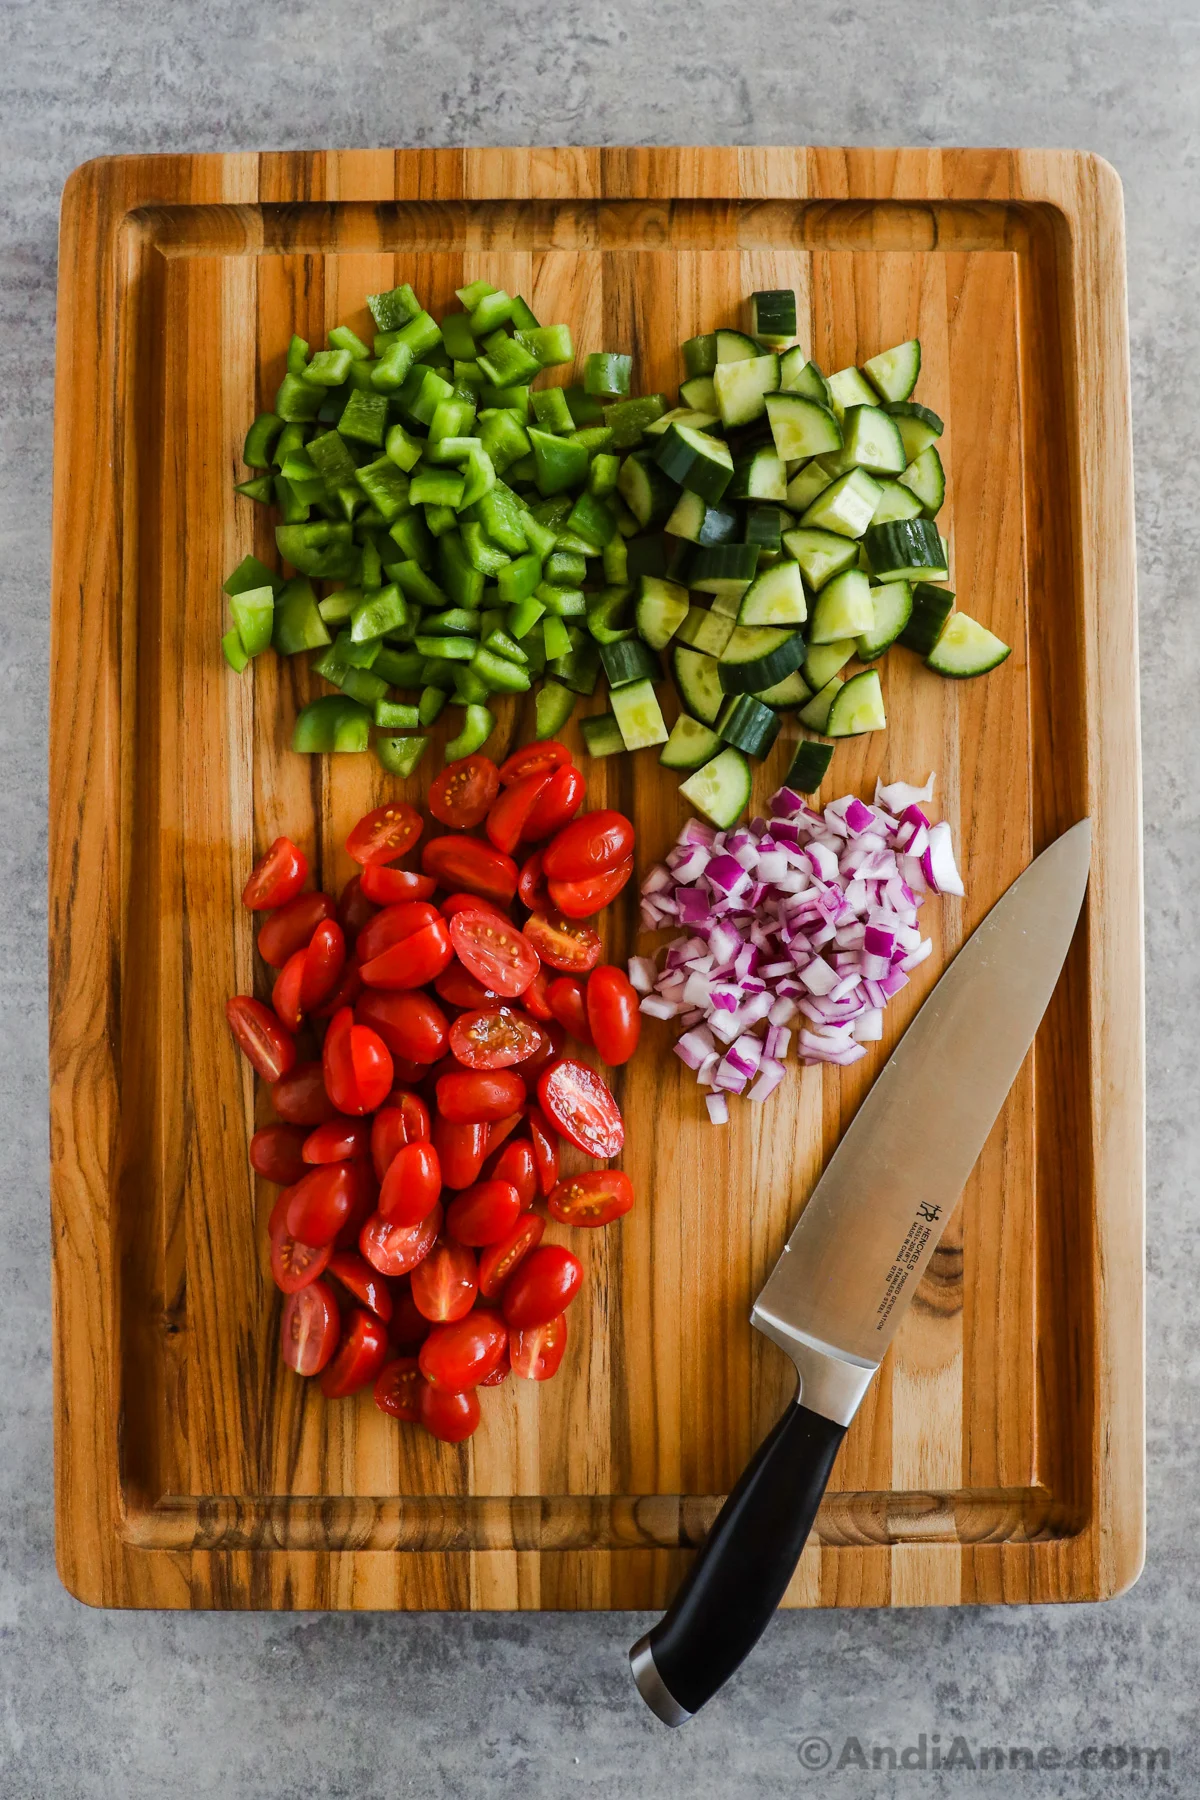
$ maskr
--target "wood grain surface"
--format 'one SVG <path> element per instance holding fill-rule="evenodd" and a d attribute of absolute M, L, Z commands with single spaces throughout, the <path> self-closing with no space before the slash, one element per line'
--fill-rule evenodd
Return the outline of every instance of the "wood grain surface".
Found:
<path fill-rule="evenodd" d="M 457 150 L 109 159 L 85 165 L 67 183 L 62 220 L 54 530 L 50 920 L 57 1548 L 63 1582 L 87 1602 L 130 1607 L 643 1608 L 665 1603 L 728 1486 L 790 1392 L 790 1364 L 747 1326 L 749 1302 L 866 1088 L 950 956 L 1037 850 L 1087 812 L 1097 845 L 1085 917 L 1047 1019 L 848 1442 L 787 1601 L 797 1605 L 903 1605 L 1103 1598 L 1136 1578 L 1143 1547 L 1141 878 L 1133 524 L 1121 192 L 1107 164 L 1065 152 L 628 149 Z M 798 1070 L 765 1108 L 737 1104 L 719 1132 L 656 1024 L 618 1080 L 638 1205 L 618 1228 L 574 1236 L 588 1269 L 561 1378 L 486 1393 L 483 1428 L 466 1447 L 442 1446 L 358 1401 L 328 1403 L 281 1367 L 263 1227 L 272 1193 L 251 1177 L 246 1140 L 266 1109 L 221 1020 L 224 997 L 262 980 L 238 890 L 257 851 L 283 830 L 312 848 L 318 880 L 344 880 L 347 827 L 387 794 L 423 795 L 446 731 L 407 785 L 389 780 L 370 757 L 299 758 L 288 747 L 295 710 L 317 687 L 301 659 L 262 658 L 239 679 L 220 660 L 224 575 L 246 551 L 276 555 L 264 511 L 232 496 L 245 422 L 274 395 L 289 336 L 365 321 L 365 293 L 407 279 L 436 314 L 475 276 L 523 293 L 543 320 L 568 320 L 577 347 L 632 350 L 638 390 L 675 389 L 681 338 L 736 319 L 755 286 L 795 287 L 803 342 L 832 369 L 919 334 L 925 359 L 918 396 L 944 416 L 952 587 L 1015 651 L 987 680 L 944 683 L 900 651 L 882 663 L 889 731 L 838 746 L 823 797 L 938 771 L 937 811 L 953 823 L 969 895 L 925 908 L 936 951 L 887 1013 L 885 1041 L 852 1070 Z M 644 863 L 666 850 L 683 816 L 675 779 L 648 753 L 588 763 L 588 805 L 617 804 L 635 820 Z M 608 956 L 624 958 L 638 941 L 631 893 L 604 918 Z M 756 779 L 756 801 L 778 784 L 796 733 L 791 723 Z M 505 702 L 494 749 L 530 735 L 531 706 Z"/>

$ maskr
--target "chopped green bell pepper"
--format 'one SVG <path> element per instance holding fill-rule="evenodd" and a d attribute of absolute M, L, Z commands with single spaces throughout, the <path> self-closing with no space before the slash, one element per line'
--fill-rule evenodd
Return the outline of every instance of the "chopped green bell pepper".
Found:
<path fill-rule="evenodd" d="M 244 440 L 243 461 L 250 467 L 265 469 L 271 466 L 271 449 L 284 427 L 284 422 L 276 413 L 268 411 L 258 415 L 251 425 Z"/>
<path fill-rule="evenodd" d="M 375 749 L 379 763 L 386 772 L 401 779 L 407 778 L 413 772 L 427 748 L 430 740 L 423 735 L 381 737 L 376 740 Z"/>
<path fill-rule="evenodd" d="M 243 646 L 236 627 L 225 633 L 221 640 L 221 645 L 226 661 L 235 672 L 240 674 L 247 666 L 250 659 Z"/>
<path fill-rule="evenodd" d="M 341 694 L 324 696 L 306 705 L 297 716 L 292 737 L 292 750 L 303 753 L 362 752 L 367 750 L 370 739 L 371 714 L 364 708 Z"/>
<path fill-rule="evenodd" d="M 302 575 L 285 584 L 275 602 L 272 630 L 272 645 L 279 654 L 288 655 L 329 646 L 332 640 L 320 613 L 311 581 Z"/>
<path fill-rule="evenodd" d="M 403 284 L 389 291 L 368 295 L 365 301 L 379 331 L 390 331 L 400 329 L 410 320 L 418 316 L 422 309 L 411 286 Z"/>
<path fill-rule="evenodd" d="M 569 720 L 576 704 L 576 694 L 568 687 L 556 681 L 547 679 L 538 692 L 535 703 L 535 737 L 539 740 L 556 737 Z"/>
<path fill-rule="evenodd" d="M 495 726 L 494 717 L 485 705 L 468 705 L 465 709 L 461 728 L 458 734 L 446 743 L 444 755 L 447 762 L 459 760 L 478 751 L 487 740 Z"/>
<path fill-rule="evenodd" d="M 587 356 L 584 373 L 584 388 L 586 393 L 592 396 L 610 397 L 625 397 L 629 394 L 632 372 L 632 356 L 608 352 L 594 352 Z"/>

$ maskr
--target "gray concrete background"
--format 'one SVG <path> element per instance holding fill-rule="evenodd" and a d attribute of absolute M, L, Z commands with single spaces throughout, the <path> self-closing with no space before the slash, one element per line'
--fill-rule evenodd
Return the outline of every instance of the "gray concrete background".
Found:
<path fill-rule="evenodd" d="M 2 0 L 0 19 L 0 752 L 8 773 L 0 787 L 0 1370 L 0 1794 L 7 1800 L 142 1800 L 167 1793 L 263 1800 L 286 1796 L 681 1796 L 888 1795 L 1200 1793 L 1195 1521 L 1200 1438 L 1200 1367 L 1193 1307 L 1200 1138 L 1196 1123 L 1198 1024 L 1196 736 L 1200 666 L 1197 228 L 1200 224 L 1200 14 L 1185 0 L 934 0 L 927 9 L 841 0 L 766 0 L 748 11 L 705 0 L 485 7 L 476 0 L 168 5 L 165 0 Z M 1105 1608 L 791 1615 L 777 1619 L 745 1676 L 682 1734 L 661 1730 L 632 1693 L 623 1662 L 634 1621 L 622 1616 L 342 1617 L 123 1615 L 86 1611 L 59 1588 L 52 1553 L 45 1036 L 46 675 L 57 208 L 63 180 L 75 164 L 102 153 L 464 142 L 994 144 L 1090 148 L 1110 158 L 1126 183 L 1142 619 L 1149 978 L 1149 1560 L 1138 1587 Z M 1031 1774 L 810 1772 L 806 1737 L 905 1745 L 923 1730 L 980 1744 L 1168 1745 L 1171 1767 L 1154 1775 L 1072 1769 Z"/>

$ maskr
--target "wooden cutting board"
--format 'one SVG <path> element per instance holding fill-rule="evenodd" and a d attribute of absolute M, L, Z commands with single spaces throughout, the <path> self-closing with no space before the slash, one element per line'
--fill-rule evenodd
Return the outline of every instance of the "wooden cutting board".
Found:
<path fill-rule="evenodd" d="M 1087 910 L 1056 999 L 885 1366 L 855 1424 L 788 1598 L 795 1605 L 897 1605 L 1098 1599 L 1131 1583 L 1142 1559 L 1142 1054 L 1137 663 L 1122 204 L 1114 172 L 1088 155 L 975 151 L 504 149 L 110 159 L 85 165 L 67 183 L 62 222 L 54 540 L 50 923 L 57 1537 L 61 1578 L 82 1600 L 125 1607 L 644 1608 L 665 1603 L 725 1491 L 791 1391 L 790 1366 L 746 1324 L 750 1300 L 867 1086 L 956 947 L 1038 849 L 1087 812 L 1097 843 Z M 222 1023 L 222 1001 L 255 980 L 251 922 L 236 900 L 253 857 L 281 830 L 311 846 L 326 883 L 349 872 L 340 844 L 358 813 L 397 789 L 368 758 L 302 759 L 287 748 L 308 671 L 266 655 L 241 679 L 222 665 L 223 577 L 248 549 L 275 555 L 262 511 L 232 496 L 245 422 L 273 396 L 293 328 L 315 342 L 336 321 L 365 322 L 364 294 L 408 279 L 435 313 L 476 276 L 525 294 L 542 320 L 568 320 L 578 349 L 631 349 L 641 391 L 676 387 L 681 338 L 737 319 L 751 289 L 795 287 L 804 344 L 830 370 L 918 334 L 925 354 L 919 396 L 945 417 L 952 575 L 963 605 L 1016 647 L 989 679 L 948 684 L 898 650 L 883 663 L 889 731 L 838 747 L 823 797 L 938 771 L 937 812 L 953 822 L 969 896 L 927 906 L 936 952 L 888 1012 L 885 1041 L 851 1071 L 796 1069 L 766 1108 L 735 1103 L 729 1128 L 714 1130 L 661 1025 L 618 1079 L 639 1205 L 617 1228 L 575 1235 L 588 1269 L 560 1379 L 488 1392 L 482 1429 L 467 1447 L 445 1447 L 357 1401 L 329 1404 L 282 1369 L 263 1245 L 270 1192 L 254 1190 L 246 1141 L 264 1106 Z M 643 864 L 665 851 L 684 816 L 675 780 L 649 752 L 588 764 L 588 805 L 618 804 L 636 820 Z M 606 917 L 608 955 L 623 958 L 637 942 L 634 895 Z M 755 782 L 757 803 L 779 782 L 796 734 L 792 723 Z M 530 734 L 528 704 L 504 709 L 498 747 Z M 441 763 L 439 743 L 403 791 L 418 799 Z M 922 1120 L 896 1155 L 921 1155 Z"/>

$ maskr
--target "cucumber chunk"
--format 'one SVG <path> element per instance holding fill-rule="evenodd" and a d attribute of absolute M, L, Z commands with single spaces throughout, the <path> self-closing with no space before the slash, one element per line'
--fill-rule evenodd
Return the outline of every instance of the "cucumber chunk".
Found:
<path fill-rule="evenodd" d="M 735 459 L 734 474 L 725 495 L 726 502 L 736 499 L 783 502 L 786 497 L 786 475 L 784 462 L 775 449 L 763 445 Z"/>
<path fill-rule="evenodd" d="M 709 507 L 698 494 L 683 490 L 664 526 L 667 532 L 694 544 L 705 547 L 734 540 L 737 535 L 738 522 L 736 513 L 730 507 Z"/>
<path fill-rule="evenodd" d="M 864 534 L 864 543 L 873 572 L 879 581 L 910 580 L 940 581 L 947 579 L 948 569 L 944 545 L 933 523 L 925 518 L 893 521 L 869 527 Z"/>
<path fill-rule="evenodd" d="M 835 675 L 800 711 L 798 715 L 801 722 L 811 730 L 821 733 L 826 731 L 828 720 L 834 701 L 844 685 L 840 677 Z"/>
<path fill-rule="evenodd" d="M 921 347 L 919 339 L 913 339 L 889 349 L 866 361 L 863 366 L 863 372 L 884 401 L 897 403 L 907 401 L 916 386 L 921 366 Z"/>
<path fill-rule="evenodd" d="M 672 655 L 672 666 L 676 684 L 683 702 L 690 712 L 706 724 L 711 725 L 715 722 L 725 697 L 719 677 L 719 667 L 716 658 L 681 645 L 675 648 Z"/>
<path fill-rule="evenodd" d="M 814 528 L 801 526 L 783 533 L 783 544 L 799 565 L 808 587 L 818 593 L 826 583 L 844 569 L 856 566 L 858 559 L 858 545 L 854 540 L 841 534 Z"/>
<path fill-rule="evenodd" d="M 927 666 L 944 676 L 956 679 L 966 679 L 983 674 L 996 667 L 1011 654 L 1011 647 L 964 612 L 956 612 L 948 621 L 935 646 L 926 659 Z"/>
<path fill-rule="evenodd" d="M 757 576 L 743 595 L 738 616 L 738 623 L 745 626 L 759 625 L 778 626 L 804 624 L 808 615 L 806 598 L 799 562 L 787 560 L 774 565 Z"/>
<path fill-rule="evenodd" d="M 755 338 L 736 330 L 719 328 L 714 335 L 716 362 L 710 372 L 715 377 L 715 366 L 744 360 L 757 359 L 762 356 L 762 347 Z"/>
<path fill-rule="evenodd" d="M 876 392 L 856 367 L 851 366 L 836 372 L 828 378 L 828 387 L 833 411 L 840 424 L 846 408 L 859 405 L 874 405 L 877 400 Z"/>
<path fill-rule="evenodd" d="M 826 735 L 834 738 L 861 734 L 887 728 L 879 673 L 872 668 L 854 676 L 843 684 L 833 700 L 825 728 Z"/>
<path fill-rule="evenodd" d="M 783 785 L 794 792 L 808 794 L 815 792 L 823 779 L 833 755 L 833 745 L 821 744 L 806 739 L 799 742 L 794 759 Z"/>
<path fill-rule="evenodd" d="M 925 657 L 933 651 L 953 611 L 955 599 L 954 591 L 920 581 L 911 589 L 912 607 L 910 620 L 899 635 L 898 640 L 901 645 Z"/>
<path fill-rule="evenodd" d="M 756 691 L 755 698 L 778 710 L 790 710 L 803 705 L 811 696 L 811 688 L 799 670 L 768 688 Z"/>
<path fill-rule="evenodd" d="M 814 693 L 819 693 L 856 653 L 856 640 L 849 638 L 818 646 L 810 646 L 803 668 L 803 678 Z"/>
<path fill-rule="evenodd" d="M 749 802 L 751 787 L 750 766 L 744 754 L 730 746 L 706 763 L 681 784 L 680 791 L 693 807 L 720 829 L 727 829 L 735 823 Z"/>
<path fill-rule="evenodd" d="M 834 455 L 823 458 L 824 465 L 831 474 L 840 474 L 853 467 L 860 467 L 875 475 L 902 475 L 907 462 L 901 437 L 895 422 L 880 407 L 873 405 L 859 405 L 846 408 L 843 420 L 843 448 Z"/>
<path fill-rule="evenodd" d="M 860 569 L 847 569 L 835 577 L 822 589 L 815 602 L 809 640 L 814 647 L 858 636 L 873 629 L 875 620 L 875 608 L 868 578 Z"/>
<path fill-rule="evenodd" d="M 922 503 L 908 485 L 901 485 L 901 481 L 885 480 L 881 482 L 881 497 L 871 520 L 872 525 L 890 522 L 895 519 L 903 519 L 921 516 L 923 512 Z"/>
<path fill-rule="evenodd" d="M 689 584 L 693 589 L 719 596 L 732 596 L 740 600 L 756 574 L 760 551 L 756 545 L 729 543 L 717 545 L 698 551 L 689 575 Z"/>
<path fill-rule="evenodd" d="M 688 589 L 678 584 L 659 577 L 642 576 L 641 589 L 636 608 L 636 625 L 642 639 L 654 650 L 662 650 L 675 634 L 689 613 Z"/>
<path fill-rule="evenodd" d="M 944 471 L 939 453 L 935 446 L 929 445 L 911 462 L 899 479 L 899 485 L 908 490 L 919 503 L 925 518 L 934 518 L 944 502 L 946 485 Z"/>
<path fill-rule="evenodd" d="M 816 362 L 805 359 L 803 351 L 796 347 L 785 352 L 781 358 L 781 391 L 800 394 L 818 402 L 832 411 L 833 407 L 829 384 Z"/>
<path fill-rule="evenodd" d="M 843 433 L 833 412 L 822 402 L 798 393 L 776 393 L 767 396 L 764 403 L 777 453 L 786 460 L 804 459 L 837 452 L 843 445 Z"/>
<path fill-rule="evenodd" d="M 680 400 L 686 406 L 718 417 L 719 413 L 714 382 L 711 374 L 697 374 L 680 383 Z"/>
<path fill-rule="evenodd" d="M 790 343 L 796 335 L 797 325 L 796 297 L 794 290 L 764 290 L 754 292 L 750 298 L 751 329 L 754 336 L 761 342 L 773 348 L 781 348 Z"/>
<path fill-rule="evenodd" d="M 929 408 L 911 401 L 887 403 L 885 409 L 894 420 L 900 433 L 907 459 L 910 464 L 944 432 L 943 420 Z"/>
<path fill-rule="evenodd" d="M 717 720 L 716 729 L 718 736 L 726 743 L 758 758 L 766 757 L 779 732 L 781 721 L 771 708 L 750 694 L 735 694 L 728 699 Z"/>
<path fill-rule="evenodd" d="M 714 731 L 686 713 L 681 713 L 673 726 L 669 737 L 660 754 L 659 762 L 665 767 L 686 772 L 698 769 L 721 750 L 721 740 Z"/>
<path fill-rule="evenodd" d="M 788 481 L 786 491 L 786 503 L 791 510 L 802 514 L 814 500 L 830 485 L 833 478 L 824 470 L 820 463 L 814 460 L 800 468 Z"/>
<path fill-rule="evenodd" d="M 612 689 L 610 697 L 614 716 L 626 749 L 631 751 L 666 742 L 669 735 L 650 679 L 642 679 Z"/>
<path fill-rule="evenodd" d="M 610 711 L 582 719 L 579 726 L 588 752 L 592 757 L 601 757 L 624 752 L 625 744 L 615 717 Z"/>
<path fill-rule="evenodd" d="M 868 529 L 881 494 L 880 484 L 866 470 L 854 468 L 833 481 L 811 504 L 799 520 L 802 527 L 812 527 L 836 533 L 848 538 L 861 538 Z"/>
<path fill-rule="evenodd" d="M 733 476 L 733 458 L 728 446 L 719 440 L 685 425 L 673 424 L 655 451 L 656 466 L 674 483 L 697 494 L 712 506 L 720 501 Z"/>
<path fill-rule="evenodd" d="M 710 656 L 719 657 L 726 648 L 735 626 L 735 620 L 725 614 L 693 605 L 676 632 L 678 641 Z"/>
<path fill-rule="evenodd" d="M 901 634 L 909 623 L 913 608 L 912 586 L 901 580 L 880 585 L 871 589 L 874 612 L 874 625 L 857 637 L 857 655 L 864 662 L 877 660 Z"/>
<path fill-rule="evenodd" d="M 773 352 L 764 355 L 760 352 L 753 357 L 729 362 L 719 361 L 712 378 L 721 419 L 726 428 L 744 426 L 763 416 L 767 409 L 767 396 L 778 391 L 780 382 L 779 356 Z"/>
<path fill-rule="evenodd" d="M 801 633 L 762 627 L 739 627 L 735 629 L 718 665 L 720 685 L 725 692 L 754 694 L 779 682 L 799 668 L 804 661 L 806 646 Z"/>
<path fill-rule="evenodd" d="M 602 642 L 599 647 L 600 658 L 614 696 L 614 709 L 616 690 L 632 683 L 661 679 L 661 671 L 655 653 L 637 636 L 611 642 Z"/>

